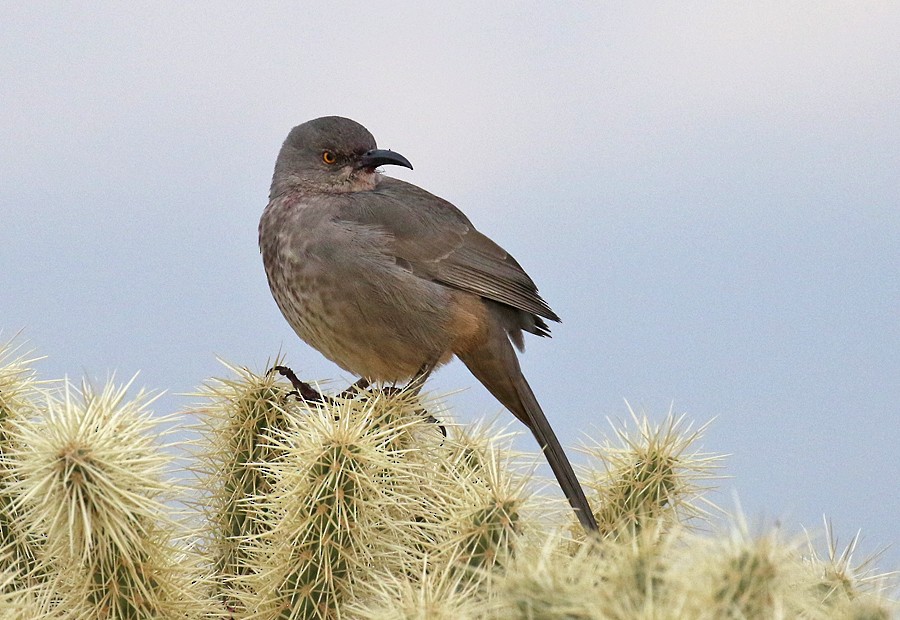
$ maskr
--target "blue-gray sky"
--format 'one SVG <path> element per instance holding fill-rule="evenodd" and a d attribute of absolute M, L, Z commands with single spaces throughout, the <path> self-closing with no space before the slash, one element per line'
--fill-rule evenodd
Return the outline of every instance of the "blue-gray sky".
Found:
<path fill-rule="evenodd" d="M 671 404 L 699 424 L 716 417 L 702 447 L 730 455 L 719 501 L 731 507 L 734 491 L 751 520 L 819 529 L 825 513 L 843 541 L 861 528 L 864 552 L 900 543 L 900 421 L 900 6 L 891 2 L 467 3 L 224 3 L 17 3 L 0 8 L 0 327 L 6 337 L 21 328 L 35 350 L 50 357 L 37 366 L 44 377 L 128 377 L 140 369 L 140 385 L 171 392 L 157 403 L 159 413 L 176 412 L 192 401 L 181 394 L 222 371 L 214 355 L 259 369 L 280 350 L 305 378 L 351 380 L 293 336 L 270 297 L 255 242 L 277 148 L 291 126 L 324 114 L 346 115 L 366 125 L 383 146 L 407 155 L 416 170 L 389 170 L 450 200 L 522 262 L 563 321 L 550 340 L 532 339 L 522 365 L 565 445 L 606 429 L 605 417 L 626 417 L 624 400 L 660 420 Z M 458 362 L 438 374 L 429 387 L 440 393 L 469 388 L 449 400 L 462 420 L 499 414 L 500 408 Z M 886 569 L 900 565 L 896 546 L 881 561 Z"/>

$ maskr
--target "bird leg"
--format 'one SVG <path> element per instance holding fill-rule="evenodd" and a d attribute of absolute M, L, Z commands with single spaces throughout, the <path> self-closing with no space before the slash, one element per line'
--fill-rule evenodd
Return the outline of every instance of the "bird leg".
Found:
<path fill-rule="evenodd" d="M 290 394 L 297 396 L 298 398 L 307 402 L 333 404 L 333 400 L 329 397 L 322 394 L 306 382 L 300 381 L 292 369 L 286 366 L 278 365 L 271 368 L 268 372 L 270 373 L 274 371 L 287 378 L 291 383 L 294 389 Z"/>
<path fill-rule="evenodd" d="M 336 404 L 334 399 L 319 392 L 309 384 L 300 380 L 291 368 L 282 365 L 278 365 L 271 368 L 268 373 L 277 372 L 288 379 L 294 388 L 290 394 L 295 396 L 304 401 L 313 403 Z M 425 364 L 403 389 L 411 390 L 414 395 L 418 395 L 427 379 L 435 368 L 435 364 Z M 367 378 L 362 377 L 338 394 L 336 398 L 353 398 L 361 394 L 370 387 L 371 383 Z M 445 426 L 439 423 L 437 419 L 422 408 L 421 412 L 427 422 L 437 424 L 443 436 L 447 438 L 447 432 Z M 389 395 L 401 389 L 384 387 L 384 391 Z"/>
<path fill-rule="evenodd" d="M 425 363 L 409 382 L 404 389 L 411 391 L 414 395 L 418 395 L 423 387 L 426 381 L 437 365 L 436 363 Z M 447 438 L 447 431 L 445 426 L 439 422 L 439 420 L 422 408 L 421 411 L 427 422 L 437 424 L 443 437 Z"/>
<path fill-rule="evenodd" d="M 404 389 L 410 391 L 415 395 L 418 395 L 430 375 L 436 367 L 436 363 L 426 363 L 419 369 Z"/>
<path fill-rule="evenodd" d="M 367 389 L 371 385 L 369 380 L 365 377 L 359 379 L 337 395 L 338 398 L 353 398 Z"/>

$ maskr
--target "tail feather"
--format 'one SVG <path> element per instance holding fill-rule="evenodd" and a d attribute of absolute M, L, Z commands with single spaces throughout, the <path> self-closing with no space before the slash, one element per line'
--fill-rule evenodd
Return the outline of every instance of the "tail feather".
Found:
<path fill-rule="evenodd" d="M 521 371 L 517 357 L 504 331 L 487 339 L 484 345 L 462 352 L 456 352 L 458 356 L 480 382 L 508 409 L 531 430 L 546 457 L 557 480 L 585 531 L 596 531 L 598 527 L 592 511 L 583 490 L 567 457 L 530 387 Z"/>

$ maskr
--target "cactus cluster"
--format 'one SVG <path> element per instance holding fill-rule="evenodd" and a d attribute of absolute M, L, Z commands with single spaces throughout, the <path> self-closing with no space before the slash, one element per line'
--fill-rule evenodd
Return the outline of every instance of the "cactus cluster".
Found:
<path fill-rule="evenodd" d="M 173 533 L 184 530 L 170 515 L 171 486 L 165 479 L 170 460 L 165 445 L 156 441 L 159 421 L 148 408 L 153 399 L 140 392 L 134 399 L 126 399 L 130 384 L 118 386 L 111 382 L 99 391 L 86 384 L 77 389 L 65 381 L 57 391 L 43 390 L 43 401 L 33 409 L 10 417 L 4 430 L 8 440 L 3 447 L 4 493 L 13 498 L 11 505 L 16 517 L 11 525 L 12 535 L 30 544 L 34 561 L 29 569 L 23 561 L 5 567 L 17 592 L 9 606 L 22 618 L 76 618 L 83 619 L 200 617 L 205 609 L 205 595 L 196 587 L 199 561 Z M 12 540 L 4 550 L 3 557 L 14 557 L 22 543 Z"/>
<path fill-rule="evenodd" d="M 202 393 L 208 404 L 196 410 L 203 421 L 202 482 L 205 488 L 201 508 L 209 525 L 206 542 L 210 557 L 216 558 L 219 595 L 230 613 L 249 618 L 339 618 L 342 609 L 383 594 L 381 584 L 398 580 L 434 579 L 438 571 L 459 571 L 458 580 L 477 581 L 506 554 L 517 531 L 518 510 L 525 502 L 524 485 L 502 462 L 505 451 L 496 439 L 480 434 L 476 439 L 458 427 L 440 428 L 409 392 L 374 390 L 321 405 L 303 402 L 269 375 L 259 376 L 235 368 L 240 382 L 211 382 Z"/>
<path fill-rule="evenodd" d="M 17 445 L 15 429 L 18 424 L 34 416 L 38 410 L 38 404 L 34 402 L 40 393 L 39 386 L 31 366 L 36 360 L 21 352 L 21 345 L 15 346 L 11 343 L 0 343 L 0 592 L 7 593 L 10 607 L 22 598 L 19 593 L 27 590 L 38 577 L 36 554 L 40 539 L 24 528 L 21 521 L 18 497 L 12 489 L 14 480 L 13 463 L 7 456 L 16 453 Z M 0 608 L 4 598 L 0 595 Z"/>
<path fill-rule="evenodd" d="M 724 530 L 711 519 L 719 511 L 707 497 L 721 458 L 699 451 L 701 432 L 671 413 L 658 425 L 632 411 L 628 424 L 614 424 L 611 438 L 585 447 L 591 463 L 583 476 L 601 528 L 599 535 L 584 536 L 566 503 L 542 494 L 531 472 L 538 458 L 511 451 L 511 436 L 489 425 L 455 425 L 439 403 L 403 391 L 374 387 L 313 403 L 302 400 L 281 377 L 228 365 L 229 377 L 207 381 L 181 417 L 197 419 L 192 445 L 193 481 L 184 481 L 176 466 L 184 430 L 160 431 L 167 421 L 151 413 L 152 398 L 142 392 L 129 399 L 131 384 L 102 386 L 37 383 L 28 356 L 0 345 L 0 620 L 101 619 L 462 619 L 889 618 L 895 607 L 889 597 L 890 580 L 853 561 L 856 539 L 840 551 L 829 528 L 826 552 L 818 553 L 773 531 L 753 535 L 738 515 Z"/>

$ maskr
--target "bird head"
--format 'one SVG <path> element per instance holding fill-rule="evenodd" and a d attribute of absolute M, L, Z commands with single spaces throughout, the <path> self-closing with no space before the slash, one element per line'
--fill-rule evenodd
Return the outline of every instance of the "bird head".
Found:
<path fill-rule="evenodd" d="M 374 188 L 378 178 L 377 167 L 384 165 L 399 165 L 412 169 L 410 162 L 399 153 L 377 148 L 375 139 L 367 129 L 355 121 L 343 117 L 329 116 L 315 119 L 293 128 L 284 142 L 277 158 L 272 186 L 273 191 L 299 187 L 315 191 L 334 192 L 362 191 Z"/>

